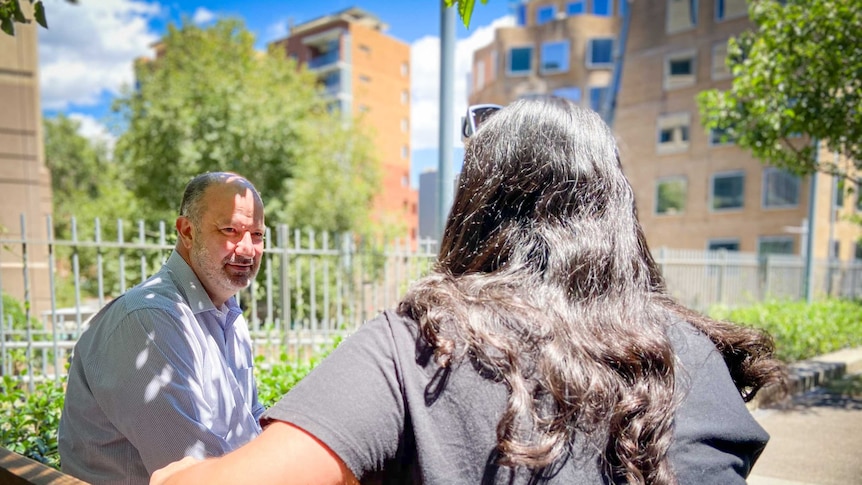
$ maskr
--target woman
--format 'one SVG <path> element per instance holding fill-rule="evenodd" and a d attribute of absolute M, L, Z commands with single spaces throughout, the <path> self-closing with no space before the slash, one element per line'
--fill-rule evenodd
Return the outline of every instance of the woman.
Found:
<path fill-rule="evenodd" d="M 768 438 L 743 405 L 764 385 L 783 382 L 782 366 L 773 358 L 770 338 L 754 330 L 712 320 L 682 307 L 666 294 L 661 274 L 652 259 L 636 215 L 632 188 L 622 173 L 613 136 L 597 114 L 564 100 L 549 98 L 517 101 L 469 130 L 463 169 L 434 271 L 411 287 L 397 310 L 368 321 L 264 416 L 272 422 L 258 439 L 224 458 L 205 461 L 172 477 L 176 483 L 295 483 L 553 483 L 742 484 Z M 155 484 L 190 462 L 179 462 L 153 476 Z"/>

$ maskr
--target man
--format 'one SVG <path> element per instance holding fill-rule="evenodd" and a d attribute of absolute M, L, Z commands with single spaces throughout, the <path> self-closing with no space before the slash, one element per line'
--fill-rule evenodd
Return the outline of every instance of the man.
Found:
<path fill-rule="evenodd" d="M 208 173 L 197 176 L 186 187 L 176 223 L 179 241 L 161 271 L 108 304 L 93 319 L 77 343 L 70 368 L 64 408 L 59 430 L 59 448 L 63 472 L 92 483 L 147 483 L 151 472 L 185 456 L 219 456 L 240 446 L 262 432 L 258 421 L 264 410 L 257 398 L 250 335 L 234 294 L 249 285 L 259 270 L 265 232 L 263 202 L 251 182 L 233 173 Z"/>

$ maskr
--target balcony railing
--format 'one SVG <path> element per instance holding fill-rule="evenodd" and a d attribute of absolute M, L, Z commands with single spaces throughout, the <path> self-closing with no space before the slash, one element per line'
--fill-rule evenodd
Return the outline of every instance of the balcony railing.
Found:
<path fill-rule="evenodd" d="M 318 69 L 329 66 L 336 63 L 340 60 L 340 50 L 333 50 L 317 56 L 308 61 L 308 69 Z"/>

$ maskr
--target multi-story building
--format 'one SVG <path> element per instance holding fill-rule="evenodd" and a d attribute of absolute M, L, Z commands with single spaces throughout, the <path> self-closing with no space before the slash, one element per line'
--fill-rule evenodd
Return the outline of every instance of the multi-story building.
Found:
<path fill-rule="evenodd" d="M 512 100 L 533 95 L 552 94 L 564 97 L 598 110 L 611 83 L 614 64 L 614 54 L 621 18 L 617 0 L 534 0 L 517 4 L 516 26 L 496 29 L 492 43 L 474 52 L 469 99 L 470 104 L 487 103 L 506 104 Z"/>
<path fill-rule="evenodd" d="M 290 27 L 289 36 L 274 42 L 302 65 L 316 73 L 330 99 L 330 106 L 341 111 L 348 118 L 354 118 L 369 128 L 374 139 L 383 174 L 382 183 L 374 202 L 373 216 L 377 221 L 404 227 L 411 241 L 418 239 L 417 191 L 410 186 L 410 45 L 385 34 L 387 25 L 374 15 L 354 7 Z"/>
<path fill-rule="evenodd" d="M 719 133 L 702 128 L 695 95 L 707 89 L 729 89 L 733 78 L 725 63 L 728 39 L 751 27 L 746 0 L 659 0 L 630 2 L 630 20 L 617 105 L 613 127 L 618 137 L 623 166 L 633 185 L 640 216 L 651 248 L 724 249 L 760 253 L 803 254 L 812 184 L 810 178 L 801 178 L 759 162 Z M 813 256 L 819 258 L 835 257 L 845 260 L 862 257 L 857 242 L 861 229 L 844 217 L 860 208 L 857 197 L 846 194 L 832 177 L 820 174 L 816 181 Z M 832 161 L 835 156 L 822 149 L 820 159 Z"/>
<path fill-rule="evenodd" d="M 0 33 L 0 207 L 0 238 L 46 240 L 46 216 L 51 214 L 51 192 L 50 175 L 44 163 L 42 122 L 39 83 L 36 23 L 15 25 L 15 37 Z M 50 309 L 50 292 L 47 249 L 42 245 L 35 245 L 27 250 L 28 270 L 25 278 L 22 263 L 21 244 L 4 243 L 0 256 L 0 279 L 3 291 L 20 301 L 24 301 L 25 283 L 36 313 Z M 26 234 L 22 234 L 22 215 L 24 220 Z M 22 2 L 22 8 L 31 8 L 28 2 Z"/>

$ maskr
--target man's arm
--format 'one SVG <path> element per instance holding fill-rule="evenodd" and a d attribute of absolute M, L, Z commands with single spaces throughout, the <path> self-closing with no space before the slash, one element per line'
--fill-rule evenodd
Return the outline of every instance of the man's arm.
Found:
<path fill-rule="evenodd" d="M 238 450 L 222 457 L 200 461 L 188 458 L 172 464 L 155 472 L 151 478 L 150 485 L 164 485 L 198 483 L 233 485 L 239 483 L 273 484 L 340 485 L 358 484 L 358 480 L 338 456 L 313 436 L 290 424 L 280 421 L 273 421 L 260 436 Z"/>
<path fill-rule="evenodd" d="M 184 456 L 219 456 L 234 448 L 225 437 L 244 432 L 249 440 L 256 435 L 257 427 L 253 420 L 250 425 L 242 420 L 243 409 L 235 403 L 232 394 L 210 395 L 218 392 L 217 387 L 207 386 L 204 374 L 208 363 L 203 361 L 208 350 L 205 341 L 183 331 L 196 323 L 183 314 L 177 315 L 164 310 L 148 309 L 135 311 L 125 316 L 124 320 L 104 342 L 97 355 L 88 360 L 88 383 L 109 420 L 135 446 L 149 473 Z M 231 429 L 234 423 L 244 423 L 237 429 Z"/>

